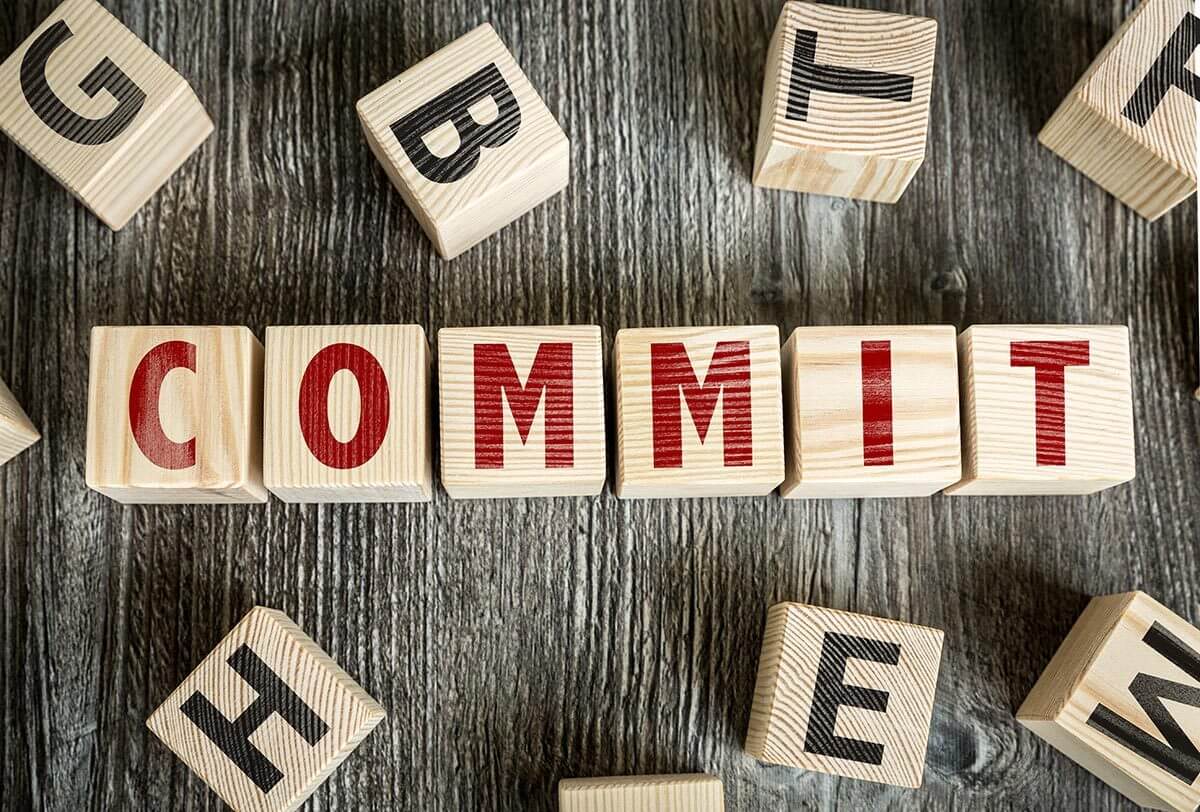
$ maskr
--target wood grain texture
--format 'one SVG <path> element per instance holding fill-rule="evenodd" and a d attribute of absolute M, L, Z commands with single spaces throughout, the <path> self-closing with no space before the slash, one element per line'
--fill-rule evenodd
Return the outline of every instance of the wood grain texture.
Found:
<path fill-rule="evenodd" d="M 384 709 L 283 612 L 255 606 L 147 720 L 147 727 L 237 812 L 288 812 L 297 808 L 386 716 Z M 266 792 L 182 710 L 199 693 L 224 720 L 235 723 L 247 717 L 247 727 L 233 734 L 245 737 L 275 771 L 273 785 Z M 252 709 L 264 696 L 233 666 L 240 650 L 247 649 L 304 704 L 301 711 L 314 713 L 320 724 L 312 724 L 311 743 L 289 726 L 277 709 L 261 717 Z M 245 758 L 245 741 L 238 750 L 238 758 Z"/>
<path fill-rule="evenodd" d="M 900 199 L 925 160 L 938 27 L 936 20 L 805 2 L 786 2 L 768 51 L 754 172 L 756 186 L 892 203 Z M 797 62 L 799 50 L 807 49 L 809 62 Z M 797 89 L 807 85 L 811 88 L 800 97 Z M 845 71 L 860 71 L 856 79 Z"/>
<path fill-rule="evenodd" d="M 768 763 L 912 788 L 921 786 L 942 654 L 943 631 L 906 623 L 788 602 L 772 607 L 768 615 L 746 745 L 747 753 Z M 880 705 L 871 709 L 862 689 L 874 693 Z M 861 650 L 842 645 L 835 636 L 862 644 Z M 828 741 L 815 731 L 825 723 Z M 843 686 L 853 686 L 842 699 Z"/>
<path fill-rule="evenodd" d="M 787 452 L 787 476 L 780 492 L 786 498 L 927 497 L 960 480 L 962 474 L 957 333 L 951 326 L 883 327 L 804 327 L 796 329 L 783 348 L 784 400 Z M 869 346 L 882 347 L 887 361 L 877 364 L 886 375 L 881 381 L 871 379 Z M 870 400 L 886 402 L 886 423 L 879 427 L 868 412 Z"/>
<path fill-rule="evenodd" d="M 0 465 L 3 465 L 40 440 L 40 434 L 23 410 L 4 382 L 0 379 Z"/>
<path fill-rule="evenodd" d="M 1150 715 L 1131 689 L 1148 675 L 1166 683 L 1149 685 L 1157 701 L 1184 736 L 1194 741 L 1200 733 L 1200 710 L 1194 700 L 1200 689 L 1200 678 L 1185 658 L 1177 657 L 1178 646 L 1159 651 L 1146 641 L 1151 628 L 1163 629 L 1184 647 L 1182 651 L 1193 659 L 1200 657 L 1200 631 L 1145 593 L 1135 592 L 1096 598 L 1090 602 L 1019 709 L 1017 720 L 1075 761 L 1143 807 L 1191 812 L 1200 804 L 1200 790 L 1088 722 L 1101 705 L 1134 728 L 1161 742 L 1168 734 Z"/>
<path fill-rule="evenodd" d="M 95 0 L 65 0 L 0 67 L 0 128 L 114 230 L 120 230 L 212 133 L 214 125 L 187 81 Z M 66 23 L 65 38 L 52 52 L 44 70 L 47 87 L 26 97 L 22 90 L 22 67 L 31 49 L 51 27 Z M 67 127 L 70 115 L 83 117 L 84 144 L 51 128 L 34 107 L 43 104 L 65 104 L 66 112 L 55 110 L 49 116 L 60 127 Z M 100 70 L 105 93 L 82 89 L 107 59 L 118 72 Z M 126 103 L 135 104 L 141 102 L 128 122 L 120 115 Z M 126 94 L 121 82 L 128 81 L 137 87 Z M 112 128 L 116 131 L 102 136 L 97 132 Z"/>
<path fill-rule="evenodd" d="M 212 138 L 119 235 L 101 225 L 12 143 L 0 140 L 0 373 L 45 439 L 0 470 L 0 777 L 6 805 L 22 808 L 218 810 L 219 799 L 145 728 L 144 720 L 253 605 L 283 609 L 389 710 L 389 717 L 314 794 L 314 810 L 553 812 L 562 777 L 705 772 L 722 777 L 730 811 L 842 809 L 1131 810 L 1129 803 L 1011 718 L 1090 597 L 1143 588 L 1193 623 L 1200 619 L 1195 493 L 1200 492 L 1200 410 L 1196 402 L 1196 206 L 1190 200 L 1151 225 L 1036 143 L 1036 133 L 1137 3 L 1132 0 L 857 0 L 845 4 L 936 18 L 940 27 L 927 162 L 900 203 L 889 207 L 755 189 L 750 180 L 766 50 L 781 7 L 777 0 L 597 1 L 587 6 L 529 0 L 485 7 L 459 0 L 406 5 L 371 0 L 244 2 L 113 0 L 107 6 L 189 80 L 220 124 Z M 427 330 L 485 324 L 599 324 L 610 341 L 621 327 L 703 324 L 776 324 L 784 337 L 800 325 L 1000 323 L 1004 322 L 1130 324 L 1139 476 L 1132 484 L 1085 498 L 787 502 L 774 498 L 629 503 L 612 498 L 454 502 L 438 489 L 428 506 L 123 507 L 87 490 L 84 478 L 89 329 L 96 324 L 249 324 L 417 324 Z M 575 179 L 562 194 L 451 264 L 440 260 L 363 141 L 353 102 L 484 20 L 493 22 L 572 139 Z M 947 635 L 923 786 L 918 792 L 760 764 L 743 753 L 766 609 L 787 599 L 943 628 Z M 11 53 L 54 8 L 54 0 L 19 0 L 0 6 L 0 53 Z"/>
<path fill-rule="evenodd" d="M 1041 142 L 1142 215 L 1154 221 L 1197 191 L 1197 101 L 1180 89 L 1170 89 L 1153 110 L 1145 103 L 1135 115 L 1146 114 L 1146 121 L 1136 121 L 1123 114 L 1187 15 L 1196 11 L 1192 0 L 1144 0 L 1125 22 L 1075 86 L 1039 135 Z"/>
<path fill-rule="evenodd" d="M 721 780 L 714 776 L 694 774 L 688 775 L 617 777 L 582 779 L 566 779 L 559 783 L 559 812 L 724 812 L 725 808 Z"/>
<path fill-rule="evenodd" d="M 298 503 L 349 502 L 428 502 L 433 496 L 433 405 L 432 357 L 423 328 L 413 325 L 349 325 L 345 326 L 268 327 L 265 353 L 263 395 L 263 475 L 265 487 L 281 500 Z"/>

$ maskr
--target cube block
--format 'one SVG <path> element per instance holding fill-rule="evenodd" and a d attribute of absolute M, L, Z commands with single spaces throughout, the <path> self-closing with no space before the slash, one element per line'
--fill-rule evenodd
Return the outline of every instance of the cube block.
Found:
<path fill-rule="evenodd" d="M 493 498 L 539 496 L 593 496 L 601 493 L 607 476 L 601 329 L 596 326 L 449 328 L 438 332 L 442 485 L 453 498 Z"/>
<path fill-rule="evenodd" d="M 1193 812 L 1200 804 L 1200 679 L 1200 631 L 1147 594 L 1136 592 L 1093 598 L 1016 714 L 1019 722 L 1086 769 L 1142 807 Z"/>
<path fill-rule="evenodd" d="M 784 479 L 784 455 L 779 332 L 775 326 L 743 327 L 650 328 L 621 330 L 616 337 L 614 356 L 618 455 L 617 494 L 624 498 L 657 498 L 768 495 Z"/>
<path fill-rule="evenodd" d="M 945 492 L 954 495 L 1026 495 L 1087 494 L 1130 481 L 1136 473 L 1129 335 L 1126 326 L 980 326 L 969 327 L 959 338 L 963 409 L 964 479 Z"/>
<path fill-rule="evenodd" d="M 754 184 L 766 187 L 892 203 L 903 195 L 925 158 L 938 23 L 926 18 L 802 2 L 786 2 L 769 48 L 754 171 Z"/>
<path fill-rule="evenodd" d="M 262 397 L 263 347 L 245 327 L 97 327 L 92 330 L 89 387 L 86 477 L 88 486 L 122 503 L 265 503 L 267 495 L 262 476 Z"/>
<path fill-rule="evenodd" d="M 357 102 L 358 115 L 372 150 L 443 258 L 454 258 L 565 188 L 569 175 L 569 141 L 492 26 L 485 24 L 439 51 Z"/>
<path fill-rule="evenodd" d="M 957 331 L 949 326 L 924 327 L 799 327 L 783 347 L 784 395 L 788 447 L 787 476 L 781 491 L 785 498 L 926 497 L 961 480 L 961 457 Z"/>
<path fill-rule="evenodd" d="M 850 613 L 786 602 L 769 611 L 745 751 L 762 761 L 880 783 L 915 788 L 921 785 L 944 634 L 939 630 Z"/>
<path fill-rule="evenodd" d="M 1041 142 L 1144 217 L 1157 219 L 1197 191 L 1197 78 L 1188 65 L 1195 65 L 1194 53 L 1200 42 L 1200 21 L 1190 0 L 1143 0 L 1063 102 L 1039 136 Z"/>
<path fill-rule="evenodd" d="M 65 0 L 0 67 L 0 83 L 5 101 L 0 102 L 0 128 L 112 229 L 121 229 L 211 133 L 214 125 L 187 82 L 95 0 Z"/>
<path fill-rule="evenodd" d="M 40 433 L 25 413 L 3 380 L 0 380 L 0 466 L 5 464 L 41 439 Z"/>
<path fill-rule="evenodd" d="M 286 502 L 423 502 L 432 499 L 433 483 L 431 355 L 424 331 L 420 326 L 361 326 L 270 327 L 267 332 L 264 390 L 264 478 L 267 489 Z"/>
<path fill-rule="evenodd" d="M 559 783 L 559 812 L 724 812 L 725 808 L 722 782 L 715 776 L 695 774 L 691 775 L 674 775 L 569 779 Z"/>
<path fill-rule="evenodd" d="M 386 712 L 283 612 L 256 606 L 238 624 L 148 719 L 148 728 L 237 812 L 284 812 L 298 808 L 383 719 Z"/>

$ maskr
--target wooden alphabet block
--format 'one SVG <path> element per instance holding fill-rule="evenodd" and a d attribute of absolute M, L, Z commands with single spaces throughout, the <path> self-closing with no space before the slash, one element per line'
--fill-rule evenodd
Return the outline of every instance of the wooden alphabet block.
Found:
<path fill-rule="evenodd" d="M 892 203 L 898 201 L 925 160 L 930 103 L 938 24 L 933 19 L 802 2 L 786 2 L 768 52 L 753 182 L 758 186 Z"/>
<path fill-rule="evenodd" d="M 1042 143 L 1143 216 L 1155 220 L 1196 192 L 1197 185 L 1196 149 L 1197 129 L 1196 101 L 1200 101 L 1200 79 L 1188 66 L 1200 42 L 1200 19 L 1192 12 L 1193 0 L 1143 0 L 1070 93 L 1038 137 Z"/>
<path fill-rule="evenodd" d="M 262 477 L 262 393 L 263 347 L 246 327 L 97 327 L 92 330 L 89 386 L 86 479 L 89 487 L 122 503 L 261 503 L 268 500 Z"/>
<path fill-rule="evenodd" d="M 236 812 L 286 812 L 298 808 L 383 719 L 386 712 L 283 612 L 256 606 L 242 620 L 147 720 L 149 729 Z"/>
<path fill-rule="evenodd" d="M 564 189 L 569 179 L 569 141 L 493 28 L 486 24 L 450 44 L 359 101 L 357 109 L 369 145 L 440 254 L 447 259 L 454 258 Z"/>
<path fill-rule="evenodd" d="M 264 418 L 264 478 L 267 489 L 286 502 L 423 502 L 432 499 L 433 479 L 432 470 L 431 357 L 424 331 L 420 326 L 363 326 L 272 327 L 267 329 Z"/>
<path fill-rule="evenodd" d="M 1093 598 L 1017 713 L 1017 720 L 1067 756 L 1142 807 L 1194 811 L 1200 804 L 1200 661 L 1200 631 L 1143 592 Z"/>
<path fill-rule="evenodd" d="M 41 439 L 40 434 L 23 410 L 3 380 L 0 380 L 0 466 L 5 464 Z"/>
<path fill-rule="evenodd" d="M 745 751 L 762 761 L 880 783 L 915 788 L 921 785 L 943 642 L 943 631 L 894 621 L 792 603 L 778 604 L 769 611 Z"/>
<path fill-rule="evenodd" d="M 957 336 L 954 326 L 924 327 L 806 327 L 795 330 L 783 349 L 785 420 L 788 442 L 787 477 L 781 490 L 784 498 L 926 497 L 962 479 Z"/>
<path fill-rule="evenodd" d="M 617 495 L 623 498 L 662 498 L 766 495 L 775 489 L 784 479 L 783 429 L 779 332 L 775 326 L 742 327 L 650 328 L 621 330 L 616 337 L 614 353 L 618 454 Z"/>
<path fill-rule="evenodd" d="M 621 777 L 564 780 L 559 783 L 559 812 L 724 812 L 725 808 L 722 782 L 713 775 L 686 775 Z"/>
<path fill-rule="evenodd" d="M 439 378 L 442 485 L 453 498 L 494 498 L 540 496 L 595 496 L 602 491 L 606 478 L 606 454 L 601 329 L 596 326 L 453 328 L 439 330 Z"/>
<path fill-rule="evenodd" d="M 1122 326 L 973 326 L 959 336 L 963 410 L 964 480 L 945 491 L 952 495 L 1066 495 L 1091 493 L 1133 480 L 1136 470 L 1128 327 Z"/>
<path fill-rule="evenodd" d="M 0 68 L 0 128 L 113 230 L 120 230 L 212 132 L 214 125 L 186 81 L 95 0 L 65 0 Z"/>

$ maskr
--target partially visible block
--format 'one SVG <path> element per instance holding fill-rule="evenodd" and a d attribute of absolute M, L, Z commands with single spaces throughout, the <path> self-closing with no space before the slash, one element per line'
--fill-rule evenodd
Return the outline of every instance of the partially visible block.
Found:
<path fill-rule="evenodd" d="M 648 328 L 620 330 L 616 338 L 614 353 L 618 449 L 617 496 L 624 498 L 664 498 L 768 495 L 785 478 L 779 332 L 775 326 L 743 327 Z"/>
<path fill-rule="evenodd" d="M 113 230 L 120 230 L 212 132 L 214 125 L 185 79 L 94 0 L 65 0 L 0 67 L 0 128 Z"/>
<path fill-rule="evenodd" d="M 766 762 L 914 789 L 921 785 L 941 655 L 943 631 L 904 623 L 793 603 L 772 606 L 768 617 L 745 751 Z"/>
<path fill-rule="evenodd" d="M 439 383 L 442 485 L 453 498 L 506 498 L 548 496 L 593 496 L 601 493 L 607 476 L 601 331 L 597 326 L 452 328 L 439 330 Z"/>
<path fill-rule="evenodd" d="M 959 336 L 963 410 L 964 480 L 945 491 L 953 495 L 1075 495 L 1092 493 L 1130 481 L 1136 476 L 1136 467 L 1128 327 L 1122 326 L 973 326 Z"/>
<path fill-rule="evenodd" d="M 961 480 L 961 455 L 957 331 L 953 326 L 908 327 L 799 327 L 783 347 L 785 421 L 788 441 L 787 477 L 781 490 L 785 498 L 917 497 L 930 495 Z"/>
<path fill-rule="evenodd" d="M 264 477 L 266 488 L 285 502 L 304 503 L 341 502 L 423 502 L 433 499 L 431 355 L 424 331 L 420 326 L 387 325 L 379 326 L 268 327 L 264 381 Z"/>
<path fill-rule="evenodd" d="M 147 727 L 237 812 L 286 812 L 298 808 L 384 718 L 385 710 L 373 699 L 283 612 L 262 607 L 253 608 L 149 718 Z"/>
<path fill-rule="evenodd" d="M 564 189 L 569 179 L 569 141 L 494 29 L 486 23 L 439 51 L 357 102 L 358 116 L 372 150 L 443 258 L 454 258 Z"/>
<path fill-rule="evenodd" d="M 0 466 L 5 464 L 41 439 L 41 435 L 25 413 L 5 383 L 0 379 Z"/>
<path fill-rule="evenodd" d="M 753 181 L 757 186 L 891 203 L 898 201 L 925 160 L 937 32 L 935 19 L 801 2 L 787 2 L 784 7 L 768 51 Z"/>
<path fill-rule="evenodd" d="M 725 807 L 722 783 L 718 777 L 707 775 L 685 775 L 622 777 L 562 780 L 559 784 L 559 812 L 724 812 Z"/>
<path fill-rule="evenodd" d="M 1144 0 L 1120 29 L 1070 93 L 1038 137 L 1041 142 L 1144 217 L 1155 220 L 1197 191 L 1197 128 L 1196 101 L 1200 100 L 1200 78 L 1188 67 L 1200 42 L 1200 21 L 1193 12 L 1193 0 Z"/>
<path fill-rule="evenodd" d="M 246 327 L 95 327 L 92 332 L 89 387 L 86 480 L 89 487 L 122 503 L 133 504 L 263 503 L 268 499 L 262 476 L 262 345 Z"/>
<path fill-rule="evenodd" d="M 1200 803 L 1200 631 L 1144 593 L 1135 592 L 1092 599 L 1017 713 L 1017 720 L 1067 756 L 1142 807 L 1193 812 Z"/>

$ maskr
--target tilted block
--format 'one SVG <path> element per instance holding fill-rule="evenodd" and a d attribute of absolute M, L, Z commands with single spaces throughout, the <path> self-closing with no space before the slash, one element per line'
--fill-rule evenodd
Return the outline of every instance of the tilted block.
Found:
<path fill-rule="evenodd" d="M 1200 631 L 1143 592 L 1093 598 L 1016 714 L 1019 722 L 1086 769 L 1142 807 L 1193 812 L 1200 804 Z"/>
<path fill-rule="evenodd" d="M 937 34 L 937 21 L 919 17 L 790 1 L 784 7 L 768 52 L 753 181 L 757 186 L 891 203 L 898 201 L 925 160 L 930 103 Z"/>
<path fill-rule="evenodd" d="M 601 329 L 595 326 L 454 328 L 439 330 L 439 383 L 442 485 L 453 498 L 493 498 L 539 496 L 592 496 L 601 493 L 606 479 L 606 454 Z"/>
<path fill-rule="evenodd" d="M 617 495 L 624 498 L 655 498 L 768 495 L 784 480 L 784 457 L 779 332 L 775 326 L 744 327 L 649 328 L 620 330 L 616 338 L 614 353 L 618 450 Z"/>
<path fill-rule="evenodd" d="M 1197 191 L 1196 152 L 1197 126 L 1196 102 L 1200 100 L 1200 78 L 1188 67 L 1200 42 L 1200 19 L 1192 12 L 1193 0 L 1145 0 L 1133 13 L 1067 97 L 1038 137 L 1041 142 L 1141 215 L 1155 220 Z"/>
<path fill-rule="evenodd" d="M 87 486 L 120 502 L 132 504 L 161 503 L 262 503 L 268 499 L 262 476 L 262 395 L 263 347 L 245 327 L 97 327 L 92 330 L 89 391 L 86 474 Z"/>
<path fill-rule="evenodd" d="M 449 45 L 359 101 L 358 114 L 370 147 L 443 258 L 455 257 L 564 189 L 569 177 L 569 140 L 492 27 L 485 24 Z"/>
<path fill-rule="evenodd" d="M 783 349 L 785 419 L 788 446 L 787 477 L 781 491 L 785 498 L 831 497 L 835 498 L 928 496 L 961 480 L 961 456 L 957 332 L 954 327 L 798 327 Z"/>
<path fill-rule="evenodd" d="M 724 812 L 725 807 L 722 783 L 715 775 L 681 775 L 620 777 L 563 780 L 559 784 L 559 812 Z"/>
<path fill-rule="evenodd" d="M 945 492 L 954 495 L 1074 495 L 1091 493 L 1133 480 L 1136 470 L 1128 328 L 1124 326 L 973 326 L 959 336 L 963 410 L 964 479 Z"/>
<path fill-rule="evenodd" d="M 432 468 L 431 357 L 424 331 L 419 325 L 268 327 L 264 379 L 264 478 L 267 489 L 286 502 L 420 502 L 432 499 L 433 481 Z"/>
<path fill-rule="evenodd" d="M 0 379 L 0 466 L 5 464 L 41 439 L 41 435 L 25 413 L 5 383 Z"/>
<path fill-rule="evenodd" d="M 913 788 L 921 785 L 943 642 L 941 630 L 827 609 L 785 602 L 769 611 L 745 751 L 762 761 L 858 779 Z"/>
<path fill-rule="evenodd" d="M 120 230 L 212 132 L 214 125 L 186 81 L 94 0 L 65 0 L 0 67 L 0 128 L 112 229 Z"/>
<path fill-rule="evenodd" d="M 237 812 L 284 812 L 298 808 L 383 719 L 386 712 L 312 640 L 282 612 L 254 607 L 150 717 L 147 727 Z"/>

